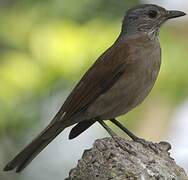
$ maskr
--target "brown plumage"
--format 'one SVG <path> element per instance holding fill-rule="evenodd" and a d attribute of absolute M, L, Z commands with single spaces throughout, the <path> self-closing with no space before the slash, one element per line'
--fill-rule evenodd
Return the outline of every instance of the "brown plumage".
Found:
<path fill-rule="evenodd" d="M 122 30 L 119 37 L 112 46 L 103 53 L 86 73 L 71 93 L 65 102 L 51 122 L 45 129 L 10 162 L 5 166 L 4 170 L 7 171 L 16 168 L 16 172 L 20 172 L 60 133 L 67 127 L 72 125 L 78 123 L 72 130 L 69 137 L 71 139 L 77 136 L 98 120 L 108 120 L 124 114 L 132 109 L 142 102 L 151 90 L 156 80 L 160 68 L 161 60 L 161 56 L 160 45 L 158 39 L 159 27 L 168 19 L 185 15 L 183 12 L 177 11 L 166 11 L 165 9 L 155 5 L 141 5 L 128 11 L 123 21 Z"/>

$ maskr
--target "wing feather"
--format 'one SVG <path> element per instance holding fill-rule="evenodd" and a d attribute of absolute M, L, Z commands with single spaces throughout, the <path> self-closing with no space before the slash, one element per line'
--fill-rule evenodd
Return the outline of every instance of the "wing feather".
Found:
<path fill-rule="evenodd" d="M 88 106 L 94 101 L 103 93 L 104 93 L 110 89 L 123 73 L 126 67 L 127 59 L 130 53 L 129 52 L 129 48 L 128 43 L 115 43 L 115 44 L 105 51 L 97 60 L 93 65 L 85 74 L 66 100 L 62 107 L 60 111 L 66 112 L 66 116 L 70 117 L 71 116 L 76 113 L 81 112 L 87 109 Z"/>

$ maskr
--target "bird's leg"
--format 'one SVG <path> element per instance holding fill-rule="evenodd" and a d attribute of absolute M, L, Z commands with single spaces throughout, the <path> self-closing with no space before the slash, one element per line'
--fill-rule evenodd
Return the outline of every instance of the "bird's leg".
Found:
<path fill-rule="evenodd" d="M 108 127 L 106 123 L 102 120 L 98 119 L 97 121 L 102 125 L 105 130 L 109 133 L 112 138 L 114 138 L 116 136 L 118 135 L 113 131 L 113 130 Z"/>
<path fill-rule="evenodd" d="M 138 142 L 142 144 L 146 147 L 150 146 L 149 147 L 155 152 L 157 153 L 159 152 L 155 149 L 157 149 L 155 145 L 156 144 L 154 144 L 151 142 L 149 142 L 143 139 L 138 137 L 135 135 L 124 126 L 118 121 L 114 118 L 109 120 L 116 125 L 128 135 L 133 141 Z"/>
<path fill-rule="evenodd" d="M 142 138 L 140 138 L 135 135 L 124 126 L 118 121 L 114 118 L 109 120 L 117 126 L 129 136 L 132 140 L 137 141 L 140 139 Z"/>
<path fill-rule="evenodd" d="M 109 128 L 106 123 L 102 120 L 98 119 L 97 121 L 103 126 L 103 128 L 107 129 L 106 130 L 118 145 L 120 147 L 124 150 L 125 150 L 130 154 L 136 155 L 135 154 L 132 150 L 131 152 L 128 148 L 122 146 L 120 143 L 118 138 L 119 138 L 115 132 L 113 131 L 111 131 L 113 130 Z"/>

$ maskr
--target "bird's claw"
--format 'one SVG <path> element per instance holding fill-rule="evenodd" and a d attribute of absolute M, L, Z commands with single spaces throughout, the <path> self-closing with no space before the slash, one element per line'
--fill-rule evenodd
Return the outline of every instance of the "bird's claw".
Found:
<path fill-rule="evenodd" d="M 134 138 L 134 141 L 142 144 L 143 146 L 147 148 L 148 147 L 154 151 L 154 152 L 158 154 L 159 152 L 156 144 L 153 143 L 149 141 L 147 141 L 144 139 L 140 138 L 136 138 L 135 140 Z"/>

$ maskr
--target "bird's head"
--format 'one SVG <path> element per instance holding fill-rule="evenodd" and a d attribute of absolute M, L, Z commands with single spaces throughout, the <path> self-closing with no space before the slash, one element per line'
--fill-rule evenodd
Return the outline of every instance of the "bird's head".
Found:
<path fill-rule="evenodd" d="M 127 11 L 124 18 L 122 28 L 122 32 L 131 33 L 143 32 L 149 34 L 157 36 L 159 32 L 159 29 L 163 23 L 170 19 L 186 15 L 184 12 L 178 11 L 170 11 L 156 5 L 150 4 L 142 4 L 144 5 L 140 5 Z"/>

